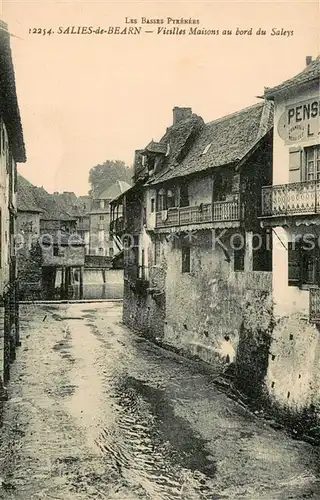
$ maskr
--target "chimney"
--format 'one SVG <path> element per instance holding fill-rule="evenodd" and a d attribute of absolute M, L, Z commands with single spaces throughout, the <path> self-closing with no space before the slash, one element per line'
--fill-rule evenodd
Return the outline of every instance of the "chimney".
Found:
<path fill-rule="evenodd" d="M 173 125 L 174 125 L 179 122 L 187 119 L 191 117 L 192 113 L 192 108 L 186 107 L 177 107 L 177 106 L 173 108 Z"/>
<path fill-rule="evenodd" d="M 306 56 L 306 66 L 310 65 L 312 61 L 312 56 Z"/>
<path fill-rule="evenodd" d="M 145 170 L 144 166 L 142 162 L 142 156 L 141 154 L 142 150 L 135 150 L 133 168 L 134 174 L 133 174 L 135 182 L 138 179 L 140 174 Z"/>

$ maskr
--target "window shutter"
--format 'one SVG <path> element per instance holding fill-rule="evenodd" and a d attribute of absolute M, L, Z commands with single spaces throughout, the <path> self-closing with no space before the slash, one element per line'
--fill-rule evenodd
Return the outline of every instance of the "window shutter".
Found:
<path fill-rule="evenodd" d="M 300 286 L 302 278 L 302 266 L 301 249 L 301 245 L 297 241 L 294 246 L 290 241 L 288 244 L 288 286 Z"/>
<path fill-rule="evenodd" d="M 289 149 L 289 181 L 290 183 L 295 182 L 300 182 L 301 180 L 302 164 L 302 152 L 301 148 L 297 147 L 293 147 Z"/>

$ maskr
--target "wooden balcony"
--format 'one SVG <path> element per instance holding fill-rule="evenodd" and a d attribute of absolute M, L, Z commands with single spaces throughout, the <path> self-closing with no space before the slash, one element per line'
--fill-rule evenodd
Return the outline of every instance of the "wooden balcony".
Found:
<path fill-rule="evenodd" d="M 264 217 L 311 214 L 320 214 L 320 180 L 316 181 L 310 181 L 286 184 L 263 187 L 262 190 L 262 216 Z"/>
<path fill-rule="evenodd" d="M 110 226 L 110 234 L 113 235 L 120 235 L 124 232 L 125 228 L 125 224 L 124 217 L 122 216 L 119 217 L 111 221 Z"/>
<path fill-rule="evenodd" d="M 310 322 L 320 324 L 320 289 L 317 287 L 311 287 L 309 291 L 309 318 Z"/>
<path fill-rule="evenodd" d="M 156 228 L 179 226 L 194 224 L 200 224 L 202 223 L 235 221 L 240 220 L 240 205 L 239 200 L 233 201 L 218 201 L 211 204 L 202 204 L 194 206 L 169 208 L 168 210 L 159 212 L 156 213 Z"/>

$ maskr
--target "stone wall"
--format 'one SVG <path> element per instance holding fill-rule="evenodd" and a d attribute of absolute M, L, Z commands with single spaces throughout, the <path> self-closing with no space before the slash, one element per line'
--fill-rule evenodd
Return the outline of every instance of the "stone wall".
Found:
<path fill-rule="evenodd" d="M 73 245 L 67 246 L 60 246 L 59 249 L 62 255 L 54 256 L 54 245 L 46 246 L 42 245 L 42 266 L 50 266 L 59 267 L 63 266 L 70 267 L 78 267 L 84 265 L 85 255 L 85 251 L 84 246 L 77 246 Z"/>
<path fill-rule="evenodd" d="M 198 231 L 195 240 L 191 246 L 191 268 L 190 273 L 181 273 L 181 247 L 169 243 L 166 253 L 167 261 L 166 288 L 166 315 L 164 333 L 164 338 L 166 342 L 182 349 L 190 354 L 195 355 L 210 363 L 219 361 L 226 357 L 226 348 L 229 353 L 229 361 L 235 360 L 239 344 L 240 334 L 244 321 L 255 321 L 260 305 L 259 299 L 264 293 L 270 303 L 271 283 L 271 274 L 266 272 L 234 271 L 234 257 L 231 248 L 227 254 L 219 247 L 211 248 L 211 231 Z M 230 232 L 224 241 L 226 247 Z M 251 313 L 245 312 L 250 305 Z"/>
<path fill-rule="evenodd" d="M 21 299 L 26 300 L 40 298 L 41 294 L 42 261 L 41 248 L 37 242 L 32 244 L 30 248 L 26 245 L 25 245 L 17 251 L 17 264 L 18 272 L 19 290 Z"/>
<path fill-rule="evenodd" d="M 134 329 L 138 330 L 149 338 L 154 339 L 163 339 L 165 307 L 165 298 L 164 294 L 157 295 L 149 292 L 147 286 L 145 289 L 137 287 L 134 283 L 125 278 L 124 283 L 123 312 L 123 320 L 125 324 Z"/>
<path fill-rule="evenodd" d="M 320 413 L 320 333 L 318 327 L 309 323 L 307 319 L 296 312 L 288 316 L 278 317 L 272 333 L 266 381 L 266 386 L 268 401 L 273 409 L 279 413 L 286 421 L 291 420 L 295 426 L 300 421 L 302 426 L 307 427 L 306 419 L 317 422 L 319 437 Z"/>

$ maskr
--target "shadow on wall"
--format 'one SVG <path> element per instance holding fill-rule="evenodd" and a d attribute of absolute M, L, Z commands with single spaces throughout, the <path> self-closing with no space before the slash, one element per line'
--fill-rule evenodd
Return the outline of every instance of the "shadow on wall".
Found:
<path fill-rule="evenodd" d="M 246 303 L 243 313 L 243 320 L 240 328 L 239 337 L 239 341 L 236 356 L 235 383 L 238 389 L 247 396 L 249 400 L 255 403 L 258 407 L 264 403 L 264 381 L 267 374 L 271 337 L 274 325 L 272 298 L 270 292 L 256 291 L 251 291 Z"/>

